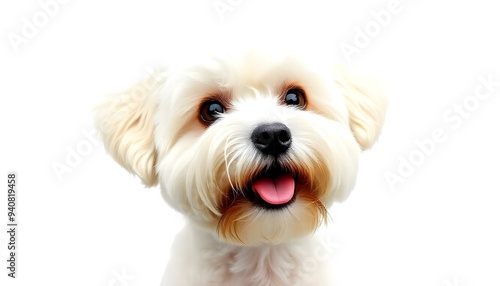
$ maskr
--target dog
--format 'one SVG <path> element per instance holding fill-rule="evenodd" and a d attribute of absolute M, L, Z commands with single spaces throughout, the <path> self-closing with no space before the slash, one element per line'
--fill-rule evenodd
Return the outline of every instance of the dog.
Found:
<path fill-rule="evenodd" d="M 309 286 L 332 285 L 334 279 L 326 259 L 318 259 L 314 267 L 305 267 L 304 261 L 313 257 L 320 240 L 315 231 L 328 220 L 328 209 L 336 202 L 342 202 L 348 197 L 356 182 L 359 154 L 374 144 L 382 129 L 388 101 L 376 81 L 355 74 L 326 60 L 289 53 L 277 54 L 254 51 L 213 57 L 188 67 L 170 71 L 166 78 L 156 75 L 139 83 L 129 91 L 106 98 L 96 109 L 96 124 L 107 152 L 124 168 L 141 179 L 146 187 L 160 186 L 162 196 L 169 205 L 186 217 L 187 223 L 172 245 L 171 257 L 160 285 L 178 286 L 223 285 L 268 286 L 292 285 Z"/>

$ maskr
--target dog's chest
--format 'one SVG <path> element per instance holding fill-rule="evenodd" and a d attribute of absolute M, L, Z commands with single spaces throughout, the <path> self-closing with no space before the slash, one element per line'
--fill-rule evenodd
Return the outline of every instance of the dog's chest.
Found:
<path fill-rule="evenodd" d="M 172 248 L 171 258 L 168 265 L 161 286 L 232 286 L 236 285 L 253 286 L 328 286 L 333 285 L 330 264 L 329 253 L 321 243 L 321 239 L 317 237 L 309 237 L 303 240 L 275 245 L 267 245 L 250 247 L 230 245 L 219 241 L 211 235 L 187 226 L 177 236 Z"/>
<path fill-rule="evenodd" d="M 270 245 L 255 247 L 233 247 L 221 246 L 205 250 L 203 257 L 204 263 L 207 267 L 203 276 L 213 283 L 212 285 L 242 285 L 255 286 L 306 285 L 307 281 L 313 279 L 315 275 L 315 270 L 308 267 L 308 247 L 301 244 L 289 244 L 285 245 Z"/>

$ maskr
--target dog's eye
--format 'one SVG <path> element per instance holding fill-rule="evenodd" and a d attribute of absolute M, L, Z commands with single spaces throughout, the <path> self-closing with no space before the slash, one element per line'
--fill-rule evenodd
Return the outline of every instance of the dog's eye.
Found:
<path fill-rule="evenodd" d="M 225 112 L 225 107 L 219 101 L 215 100 L 209 100 L 205 102 L 204 102 L 201 107 L 199 116 L 202 121 L 209 124 L 215 122 L 213 121 L 217 120 L 220 115 L 221 114 Z"/>
<path fill-rule="evenodd" d="M 290 105 L 295 106 L 299 108 L 305 108 L 306 104 L 306 99 L 304 91 L 298 88 L 292 88 L 287 91 L 285 95 L 284 100 L 287 105 Z"/>

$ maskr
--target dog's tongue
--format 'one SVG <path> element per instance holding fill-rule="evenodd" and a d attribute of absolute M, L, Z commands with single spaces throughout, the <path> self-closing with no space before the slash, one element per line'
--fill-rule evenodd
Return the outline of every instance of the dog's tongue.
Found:
<path fill-rule="evenodd" d="M 276 205 L 288 203 L 293 197 L 295 189 L 295 182 L 292 176 L 288 175 L 282 175 L 275 178 L 260 178 L 253 182 L 253 187 L 256 192 L 260 195 L 262 199 L 266 201 L 267 203 Z"/>

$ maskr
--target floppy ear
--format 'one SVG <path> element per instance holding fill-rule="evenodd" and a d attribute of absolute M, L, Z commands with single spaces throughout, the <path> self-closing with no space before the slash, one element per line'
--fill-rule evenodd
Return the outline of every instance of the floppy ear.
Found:
<path fill-rule="evenodd" d="M 345 98 L 349 114 L 350 127 L 356 139 L 362 150 L 368 149 L 374 144 L 380 133 L 383 125 L 387 106 L 387 100 L 383 93 L 379 84 L 371 78 L 353 74 L 341 66 L 337 66 L 336 71 L 337 75 L 336 82 L 341 89 Z"/>
<path fill-rule="evenodd" d="M 95 108 L 95 121 L 96 127 L 99 131 L 106 150 L 119 164 L 131 173 L 138 176 L 146 186 L 151 187 L 157 185 L 158 179 L 155 169 L 156 161 L 157 156 L 154 143 L 154 114 L 158 106 L 156 92 L 161 85 L 162 79 L 156 75 L 152 75 L 137 84 L 127 92 L 113 95 L 108 97 L 99 105 Z"/>

